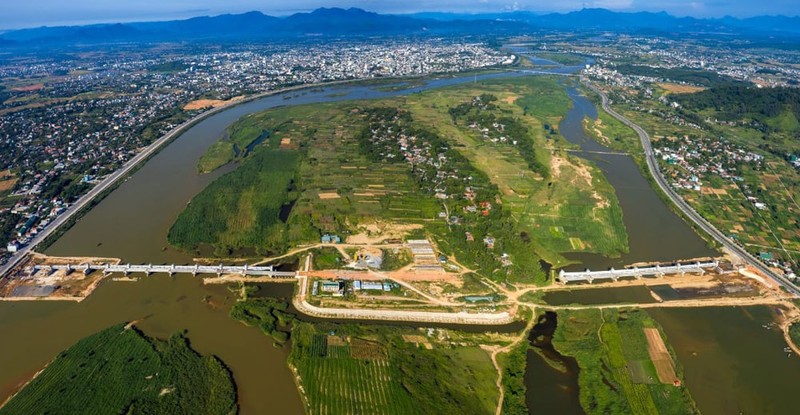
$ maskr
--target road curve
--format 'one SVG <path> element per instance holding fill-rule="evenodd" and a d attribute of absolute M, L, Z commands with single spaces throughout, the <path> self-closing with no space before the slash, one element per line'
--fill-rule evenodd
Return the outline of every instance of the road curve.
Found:
<path fill-rule="evenodd" d="M 680 210 L 700 228 L 718 242 L 736 254 L 747 263 L 769 277 L 793 295 L 800 296 L 800 288 L 781 275 L 777 274 L 756 258 L 717 229 L 700 215 L 673 190 L 661 173 L 651 143 L 648 133 L 642 128 L 617 112 L 610 107 L 607 95 L 582 77 L 581 82 L 601 96 L 603 110 L 613 117 L 634 130 L 639 136 L 644 151 L 649 172 L 659 187 Z"/>

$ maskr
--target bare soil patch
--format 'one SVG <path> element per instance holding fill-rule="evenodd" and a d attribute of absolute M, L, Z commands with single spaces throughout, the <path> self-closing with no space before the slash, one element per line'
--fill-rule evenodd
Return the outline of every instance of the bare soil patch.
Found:
<path fill-rule="evenodd" d="M 703 91 L 708 88 L 685 85 L 670 83 L 659 83 L 658 85 L 663 89 L 670 93 L 680 94 L 685 93 L 694 93 L 698 92 Z"/>
<path fill-rule="evenodd" d="M 239 96 L 229 99 L 231 100 L 221 100 L 201 99 L 192 101 L 186 104 L 183 108 L 185 110 L 195 110 L 207 108 L 214 108 L 230 103 L 238 101 L 244 98 L 243 96 Z"/>
<path fill-rule="evenodd" d="M 672 359 L 657 328 L 643 328 L 644 332 L 648 342 L 648 352 L 655 367 L 660 381 L 665 384 L 673 384 L 678 380 Z"/>
<path fill-rule="evenodd" d="M 6 179 L 4 178 L 0 178 L 0 192 L 11 190 L 17 182 L 18 181 L 16 178 Z"/>
<path fill-rule="evenodd" d="M 44 88 L 44 84 L 43 83 L 39 83 L 37 84 L 22 86 L 11 88 L 11 91 L 20 92 L 30 92 L 40 90 Z"/>
<path fill-rule="evenodd" d="M 325 192 L 323 193 L 319 193 L 319 198 L 323 200 L 333 199 L 337 199 L 341 197 L 340 196 L 339 194 L 335 192 Z"/>

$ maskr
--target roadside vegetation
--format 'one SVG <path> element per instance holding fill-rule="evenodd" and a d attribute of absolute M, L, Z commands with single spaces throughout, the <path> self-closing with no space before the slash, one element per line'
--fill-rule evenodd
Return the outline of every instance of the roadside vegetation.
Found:
<path fill-rule="evenodd" d="M 79 413 L 128 414 L 212 414 L 229 415 L 237 412 L 236 393 L 230 373 L 219 360 L 212 356 L 201 356 L 191 349 L 187 339 L 178 333 L 165 341 L 148 338 L 133 327 L 117 325 L 83 339 L 59 355 L 41 373 L 0 409 L 0 414 L 75 414 Z"/>
<path fill-rule="evenodd" d="M 561 354 L 575 358 L 580 366 L 579 380 L 581 404 L 588 414 L 627 413 L 647 414 L 698 413 L 688 390 L 683 384 L 682 370 L 671 349 L 663 339 L 665 335 L 656 322 L 643 310 L 627 310 L 589 309 L 572 311 L 559 311 L 559 324 L 552 343 Z M 648 339 L 648 329 L 653 336 Z"/>

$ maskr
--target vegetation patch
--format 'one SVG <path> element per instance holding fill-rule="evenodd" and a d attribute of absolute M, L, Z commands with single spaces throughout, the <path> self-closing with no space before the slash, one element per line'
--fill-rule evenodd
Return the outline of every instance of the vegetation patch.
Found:
<path fill-rule="evenodd" d="M 193 250 L 204 244 L 214 246 L 216 254 L 225 255 L 236 249 L 251 248 L 261 253 L 282 252 L 286 250 L 286 223 L 281 217 L 282 210 L 291 205 L 297 196 L 294 187 L 294 183 L 299 155 L 296 151 L 263 149 L 258 151 L 237 169 L 216 180 L 193 199 L 171 228 L 168 237 L 169 243 L 186 250 Z"/>
<path fill-rule="evenodd" d="M 645 334 L 664 336 L 657 324 L 646 312 L 639 310 L 581 310 L 569 311 L 565 310 L 558 313 L 560 323 L 553 338 L 553 344 L 560 353 L 576 358 L 580 368 L 579 380 L 581 404 L 588 414 L 621 413 L 653 414 L 662 413 L 699 413 L 688 391 L 681 383 L 662 383 L 658 381 L 658 374 L 650 353 L 648 339 Z M 660 363 L 666 352 L 672 361 L 676 361 L 673 353 L 662 341 L 658 356 Z M 676 365 L 676 379 L 682 379 L 682 369 Z"/>
<path fill-rule="evenodd" d="M 242 322 L 247 325 L 257 327 L 267 335 L 271 336 L 277 344 L 281 345 L 287 341 L 289 337 L 288 332 L 280 329 L 286 327 L 293 321 L 295 316 L 287 311 L 289 307 L 289 302 L 268 298 L 256 298 L 237 302 L 232 308 L 230 312 L 231 317 Z"/>
<path fill-rule="evenodd" d="M 181 335 L 175 335 L 165 341 L 148 338 L 131 326 L 117 325 L 83 339 L 57 356 L 53 362 L 0 410 L 0 414 L 73 414 L 82 413 L 113 414 L 232 414 L 237 412 L 236 394 L 230 373 L 219 360 L 212 356 L 201 356 L 191 349 L 187 339 Z"/>
<path fill-rule="evenodd" d="M 349 325 L 294 323 L 290 362 L 297 369 L 309 414 L 345 414 L 358 413 L 381 414 L 427 414 L 431 413 L 454 414 L 479 414 L 492 413 L 497 401 L 495 385 L 496 373 L 487 354 L 478 347 L 428 348 L 404 341 L 403 334 L 410 335 L 420 333 L 415 329 L 379 326 L 362 327 Z"/>

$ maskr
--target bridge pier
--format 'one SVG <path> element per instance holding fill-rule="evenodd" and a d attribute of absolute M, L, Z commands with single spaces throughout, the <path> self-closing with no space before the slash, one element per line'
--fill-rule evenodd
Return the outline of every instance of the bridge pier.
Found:
<path fill-rule="evenodd" d="M 199 268 L 199 264 L 195 264 L 195 266 L 193 270 L 192 271 L 192 276 L 196 277 L 198 274 Z"/>
<path fill-rule="evenodd" d="M 176 265 L 172 264 L 168 272 L 168 274 L 170 277 L 174 277 L 175 271 L 175 266 Z"/>
<path fill-rule="evenodd" d="M 153 272 L 153 268 L 152 264 L 149 264 L 146 269 L 145 271 L 145 275 L 150 277 Z"/>

